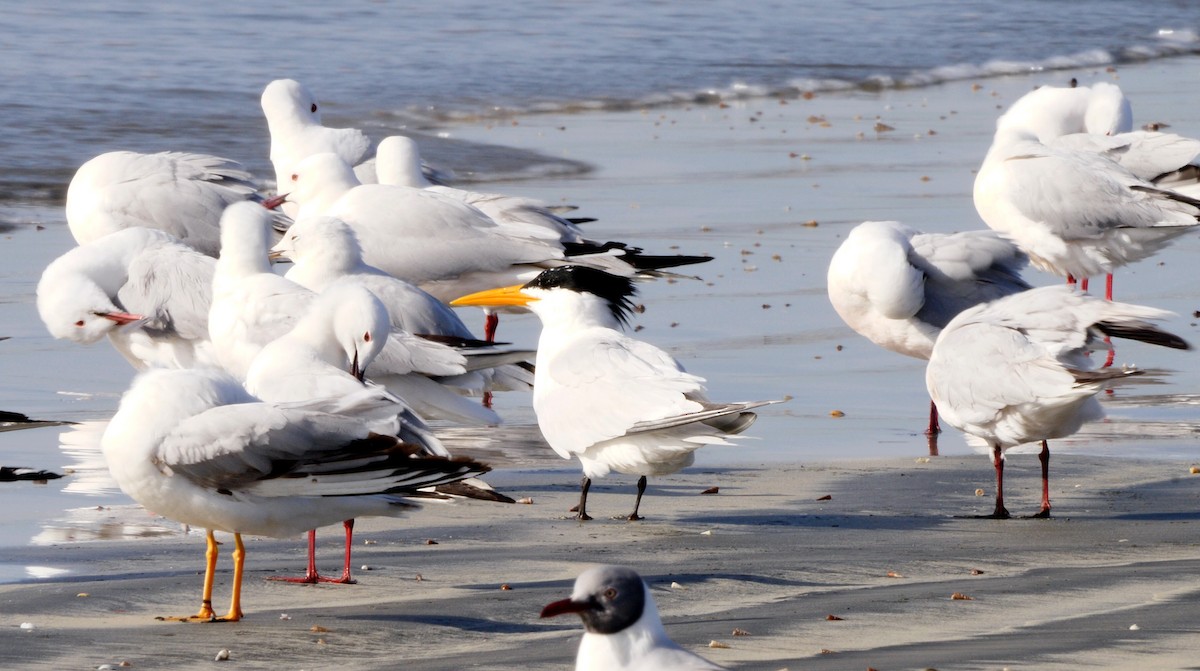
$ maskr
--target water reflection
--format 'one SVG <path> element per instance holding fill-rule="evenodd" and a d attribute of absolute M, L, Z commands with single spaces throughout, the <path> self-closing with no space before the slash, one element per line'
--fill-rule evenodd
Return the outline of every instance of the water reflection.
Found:
<path fill-rule="evenodd" d="M 116 506 L 97 506 L 65 509 L 60 517 L 48 520 L 43 524 L 41 532 L 32 538 L 30 544 L 37 546 L 45 546 L 66 543 L 112 540 L 122 540 L 179 535 L 187 531 L 185 526 L 150 513 L 137 504 Z"/>

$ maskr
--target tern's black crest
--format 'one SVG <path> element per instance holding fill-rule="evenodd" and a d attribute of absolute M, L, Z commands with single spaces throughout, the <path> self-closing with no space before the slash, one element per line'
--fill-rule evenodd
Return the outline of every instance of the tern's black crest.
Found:
<path fill-rule="evenodd" d="M 639 575 L 631 569 L 613 566 L 603 568 L 598 584 L 589 596 L 591 601 L 591 607 L 579 613 L 587 631 L 592 633 L 603 634 L 615 634 L 636 623 L 642 616 L 645 606 L 645 586 Z"/>
<path fill-rule="evenodd" d="M 554 289 L 558 288 L 592 294 L 606 301 L 616 319 L 623 324 L 627 323 L 629 315 L 634 308 L 630 299 L 637 291 L 633 280 L 585 266 L 567 265 L 545 270 L 523 287 L 525 288 Z"/>

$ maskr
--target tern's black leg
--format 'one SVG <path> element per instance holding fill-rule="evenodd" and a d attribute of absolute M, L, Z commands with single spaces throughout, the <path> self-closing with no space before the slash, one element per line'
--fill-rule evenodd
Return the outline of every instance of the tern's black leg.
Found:
<path fill-rule="evenodd" d="M 643 519 L 642 517 L 638 515 L 638 510 L 647 485 L 647 477 L 643 474 L 639 479 L 637 485 L 637 495 L 633 512 L 629 515 L 628 520 L 631 521 L 635 521 Z"/>

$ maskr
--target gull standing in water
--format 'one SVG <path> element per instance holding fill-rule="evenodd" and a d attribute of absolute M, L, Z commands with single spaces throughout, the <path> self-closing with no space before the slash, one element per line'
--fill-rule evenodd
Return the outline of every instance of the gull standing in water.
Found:
<path fill-rule="evenodd" d="M 138 370 L 153 366 L 183 368 L 217 364 L 217 357 L 209 340 L 207 325 L 215 261 L 160 230 L 134 227 L 113 232 L 68 251 L 46 267 L 37 287 L 37 309 L 52 336 L 89 345 L 106 335 L 115 348 Z"/>
<path fill-rule="evenodd" d="M 452 301 L 451 305 L 525 307 L 535 313 L 542 322 L 534 381 L 533 405 L 541 431 L 552 448 L 563 458 L 579 457 L 584 472 L 578 514 L 579 520 L 589 520 L 585 505 L 592 480 L 614 471 L 639 476 L 637 499 L 628 520 L 636 520 L 649 475 L 667 475 L 694 463 L 694 451 L 706 445 L 728 445 L 727 437 L 743 432 L 757 419 L 751 409 L 778 401 L 711 403 L 705 396 L 704 378 L 687 373 L 669 354 L 650 344 L 627 337 L 619 331 L 632 309 L 630 298 L 635 292 L 633 280 L 586 267 L 569 265 L 546 270 L 526 284 L 475 293 Z"/>
<path fill-rule="evenodd" d="M 201 609 L 194 615 L 177 619 L 197 621 L 236 621 L 242 619 L 241 594 L 244 560 L 243 534 L 285 537 L 337 522 L 366 515 L 399 516 L 417 507 L 409 497 L 430 496 L 419 490 L 486 472 L 489 467 L 470 460 L 423 456 L 423 448 L 400 441 L 394 419 L 386 429 L 361 418 L 265 403 L 248 394 L 236 380 L 215 369 L 159 370 L 142 373 L 124 396 L 100 443 L 112 474 L 124 492 L 152 512 L 182 523 L 207 528 L 207 560 Z M 234 569 L 231 601 L 227 614 L 217 618 L 212 607 L 212 589 L 218 550 L 213 531 L 234 533 Z"/>
<path fill-rule="evenodd" d="M 669 638 L 663 626 L 654 600 L 648 586 L 634 570 L 619 566 L 599 566 L 583 572 L 576 579 L 571 597 L 545 605 L 540 615 L 543 619 L 569 613 L 577 613 L 583 621 L 585 632 L 577 652 L 575 671 L 719 671 L 725 668 L 686 650 Z"/>
<path fill-rule="evenodd" d="M 887 350 L 928 361 L 938 334 L 952 318 L 966 308 L 1031 288 L 1018 274 L 1028 260 L 1015 246 L 992 231 L 973 231 L 951 234 L 924 233 L 895 221 L 868 221 L 854 227 L 832 257 L 827 276 L 828 297 L 840 317 L 855 331 Z M 936 434 L 940 433 L 936 405 L 931 402 L 928 428 L 931 450 L 936 450 Z"/>
<path fill-rule="evenodd" d="M 172 152 L 141 154 L 125 150 L 100 155 L 83 164 L 74 175 L 68 188 L 66 200 L 66 216 L 69 228 L 78 243 L 85 244 L 113 232 L 131 227 L 143 227 L 163 230 L 208 256 L 217 257 L 220 247 L 219 220 L 227 205 L 257 197 L 253 176 L 232 160 L 207 155 Z"/>
<path fill-rule="evenodd" d="M 1163 310 L 1097 299 L 1064 286 L 1033 289 L 971 308 L 959 314 L 943 329 L 934 346 L 926 372 L 927 389 L 946 422 L 990 446 L 996 478 L 995 518 L 1009 518 L 1003 497 L 1004 450 L 1020 444 L 1041 441 L 1042 505 L 1035 517 L 1050 517 L 1048 474 L 1049 452 L 1047 440 L 1065 437 L 1077 432 L 1083 423 L 1103 417 L 1103 410 L 1094 396 L 1102 389 L 1141 371 L 1111 368 L 1093 369 L 1087 354 L 1090 350 L 1104 348 L 1103 338 L 1119 337 L 1177 349 L 1189 349 L 1187 342 L 1148 323 L 1171 315 Z"/>

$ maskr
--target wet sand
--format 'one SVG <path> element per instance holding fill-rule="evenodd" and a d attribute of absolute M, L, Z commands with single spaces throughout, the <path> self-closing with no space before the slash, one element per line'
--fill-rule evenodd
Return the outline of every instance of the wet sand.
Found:
<path fill-rule="evenodd" d="M 297 572 L 303 566 L 302 541 L 249 541 L 243 622 L 234 625 L 155 622 L 154 616 L 188 614 L 198 607 L 203 536 L 59 545 L 49 550 L 86 559 L 86 569 L 72 578 L 0 586 L 0 667 L 9 668 L 83 669 L 128 661 L 134 669 L 207 667 L 221 648 L 230 650 L 232 668 L 569 669 L 581 626 L 576 619 L 538 620 L 540 606 L 568 595 L 573 577 L 591 562 L 635 565 L 651 584 L 668 630 L 678 642 L 721 663 L 744 669 L 963 669 L 1194 668 L 1200 562 L 1196 478 L 1177 462 L 1126 462 L 1074 456 L 1054 460 L 1052 477 L 1055 518 L 997 521 L 968 517 L 991 511 L 991 469 L 983 458 L 893 459 L 813 464 L 699 468 L 652 481 L 641 523 L 610 519 L 633 504 L 630 478 L 607 479 L 594 489 L 590 506 L 597 519 L 584 525 L 564 516 L 577 497 L 575 469 L 501 471 L 489 479 L 512 495 L 532 497 L 532 505 L 433 505 L 406 520 L 360 520 L 355 563 L 359 585 L 310 587 L 270 582 L 265 577 Z M 1015 513 L 1036 511 L 1039 474 L 1035 458 L 1010 460 L 1008 503 Z M 338 566 L 340 533 L 333 527 L 320 535 L 319 562 L 330 573 Z M 218 613 L 228 604 L 229 567 L 222 563 L 215 596 Z M 36 562 L 48 548 L 29 548 L 13 559 Z M 707 648 L 711 640 L 731 647 Z"/>
<path fill-rule="evenodd" d="M 584 176 L 485 187 L 581 205 L 599 236 L 717 257 L 696 271 L 704 279 L 646 284 L 639 336 L 670 349 L 723 400 L 791 397 L 791 402 L 765 409 L 744 447 L 702 450 L 696 467 L 651 482 L 641 523 L 607 519 L 632 507 L 632 477 L 597 482 L 589 508 L 600 519 L 583 525 L 564 517 L 577 496 L 578 468 L 547 453 L 500 462 L 488 481 L 533 505 L 435 505 L 405 520 L 361 520 L 355 566 L 368 565 L 356 586 L 295 587 L 264 579 L 303 568 L 300 539 L 250 541 L 243 623 L 196 625 L 156 622 L 154 615 L 182 615 L 198 607 L 203 541 L 121 503 L 90 512 L 92 527 L 141 529 L 139 538 L 5 547 L 6 564 L 70 569 L 58 576 L 0 585 L 0 668 L 88 668 L 128 661 L 136 668 L 206 668 L 223 647 L 238 668 L 570 669 L 580 628 L 575 620 L 538 621 L 540 606 L 569 594 L 572 578 L 591 562 L 631 564 L 651 582 L 669 631 L 681 643 L 721 663 L 744 669 L 963 669 L 1194 668 L 1198 652 L 1200 476 L 1188 473 L 1196 454 L 1196 357 L 1129 344 L 1117 360 L 1177 371 L 1164 385 L 1126 389 L 1105 400 L 1110 419 L 1051 447 L 1054 519 L 994 521 L 969 518 L 992 509 L 993 469 L 952 430 L 941 438 L 941 456 L 925 461 L 923 364 L 881 351 L 842 326 L 823 295 L 826 263 L 846 230 L 863 219 L 897 219 L 932 232 L 979 228 L 969 189 L 1000 109 L 1035 84 L 1116 77 L 1134 102 L 1135 120 L 1169 122 L 1177 133 L 1200 136 L 1200 109 L 1186 86 L 1200 60 L 1188 58 L 1127 68 L 1118 73 L 1086 71 L 948 84 L 934 88 L 611 114 L 538 117 L 448 129 L 452 136 L 571 157 L 597 166 Z M 86 349 L 31 336 L 40 324 L 14 323 L 9 386 L 36 385 L 30 414 L 60 418 L 55 408 L 85 407 L 76 419 L 102 417 L 132 375 L 103 345 Z M 1170 308 L 1183 315 L 1168 327 L 1196 343 L 1195 237 L 1188 237 L 1159 256 L 1118 273 L 1117 298 Z M 1009 459 L 1007 499 L 1015 514 L 1037 510 L 1038 460 L 1018 453 Z M 35 267 L 61 252 L 62 225 L 25 237 Z M 521 430 L 531 429 L 527 396 L 500 395 L 497 408 Z M 537 323 L 518 318 L 501 322 L 501 338 L 531 344 Z M 328 572 L 338 565 L 340 532 L 323 531 L 319 561 Z M 82 407 L 53 395 L 57 388 L 92 394 Z M 30 303 L 17 300 L 0 311 L 27 321 Z M 222 563 L 216 610 L 227 604 L 228 569 Z M 54 445 L 54 430 L 41 429 L 16 433 Z M 43 353 L 57 358 L 58 370 L 47 372 L 33 361 Z M 1058 281 L 1029 271 L 1035 285 Z"/>

